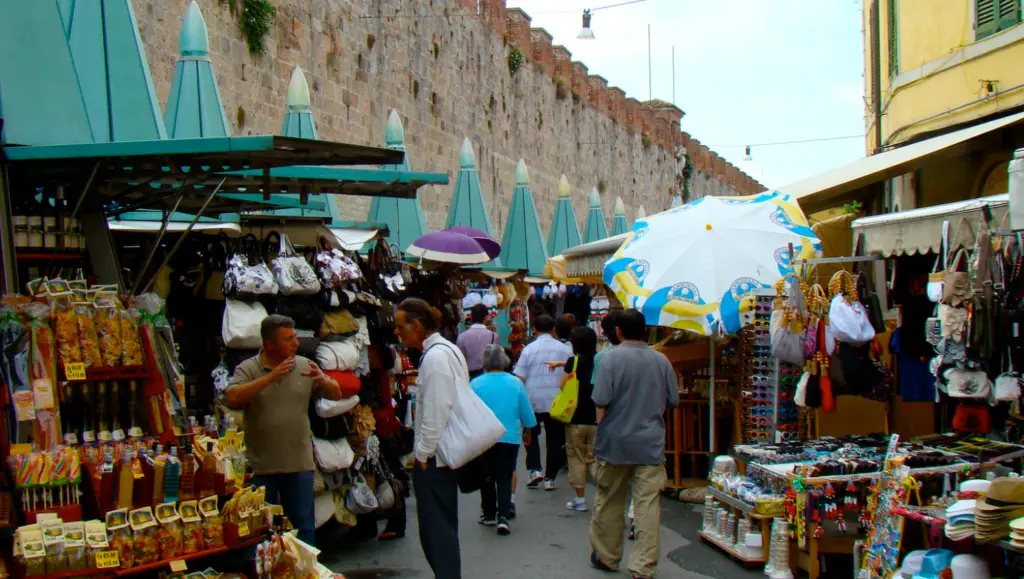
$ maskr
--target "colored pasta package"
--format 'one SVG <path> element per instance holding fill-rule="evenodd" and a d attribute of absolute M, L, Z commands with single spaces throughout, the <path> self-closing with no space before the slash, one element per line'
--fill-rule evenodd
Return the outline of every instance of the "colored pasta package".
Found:
<path fill-rule="evenodd" d="M 131 511 L 129 515 L 130 525 L 133 532 L 133 546 L 136 564 L 144 565 L 161 560 L 161 548 L 157 538 L 158 524 L 151 507 L 145 507 Z"/>
<path fill-rule="evenodd" d="M 205 546 L 207 550 L 224 546 L 223 531 L 223 521 L 218 509 L 218 496 L 210 496 L 199 501 L 199 509 L 203 519 L 202 527 Z"/>
<path fill-rule="evenodd" d="M 73 299 L 75 311 L 75 317 L 81 349 L 82 360 L 87 368 L 97 368 L 103 366 L 98 335 L 96 330 L 94 317 L 95 309 L 88 296 L 88 292 L 81 290 L 73 290 Z"/>
<path fill-rule="evenodd" d="M 204 550 L 205 543 L 202 526 L 202 519 L 198 510 L 197 501 L 185 501 L 180 504 L 179 513 L 184 526 L 183 551 L 186 555 L 200 552 Z"/>
<path fill-rule="evenodd" d="M 155 515 L 160 525 L 156 534 L 161 549 L 161 559 L 173 559 L 184 555 L 184 533 L 182 521 L 173 501 L 157 505 Z"/>
<path fill-rule="evenodd" d="M 36 410 L 42 410 L 53 409 L 55 404 L 54 396 L 55 386 L 57 381 L 54 334 L 47 322 L 50 314 L 50 308 L 44 304 L 32 303 L 25 306 L 25 312 L 29 319 L 30 333 L 29 366 L 29 378 Z"/>
<path fill-rule="evenodd" d="M 136 310 L 127 310 L 121 309 L 117 312 L 120 325 L 120 332 L 122 352 L 122 363 L 126 366 L 137 366 L 145 363 L 145 357 L 139 327 L 139 323 L 140 313 Z"/>
<path fill-rule="evenodd" d="M 116 291 L 97 291 L 94 302 L 95 308 L 95 324 L 99 340 L 99 348 L 104 367 L 116 367 L 120 365 L 122 357 L 121 314 L 123 308 L 117 296 Z"/>
<path fill-rule="evenodd" d="M 118 553 L 121 568 L 128 569 L 136 566 L 134 547 L 134 538 L 129 524 L 127 508 L 109 511 L 106 516 L 109 547 Z"/>
<path fill-rule="evenodd" d="M 62 365 L 83 362 L 76 311 L 71 301 L 70 294 L 55 297 L 52 301 L 52 310 L 54 322 L 54 329 L 59 350 L 59 359 Z M 38 309 L 33 307 L 41 304 L 32 304 L 25 309 Z M 33 315 L 29 314 L 31 319 Z"/>

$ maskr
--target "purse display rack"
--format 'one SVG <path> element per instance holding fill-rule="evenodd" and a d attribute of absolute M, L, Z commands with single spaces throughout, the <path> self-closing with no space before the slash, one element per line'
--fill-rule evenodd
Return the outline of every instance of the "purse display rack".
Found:
<path fill-rule="evenodd" d="M 743 377 L 741 390 L 743 430 L 742 437 L 746 443 L 767 442 L 787 442 L 799 439 L 798 425 L 800 416 L 793 397 L 802 371 L 796 365 L 782 362 L 773 356 L 771 351 L 770 322 L 775 296 L 762 295 L 755 298 L 754 322 L 741 333 L 741 353 Z"/>

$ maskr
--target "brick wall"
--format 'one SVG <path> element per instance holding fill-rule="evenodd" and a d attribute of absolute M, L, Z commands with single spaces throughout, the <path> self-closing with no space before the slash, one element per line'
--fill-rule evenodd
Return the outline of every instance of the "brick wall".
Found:
<path fill-rule="evenodd" d="M 198 0 L 209 27 L 212 59 L 226 113 L 236 135 L 280 132 L 288 83 L 293 65 L 304 67 L 321 139 L 381 146 L 388 112 L 394 107 L 403 117 L 409 154 L 414 170 L 456 173 L 459 148 L 465 136 L 473 140 L 484 193 L 496 234 L 501 235 L 511 199 L 516 162 L 522 157 L 527 163 L 544 233 L 552 221 L 559 175 L 567 174 L 578 216 L 585 215 L 589 190 L 601 181 L 606 183 L 603 206 L 611 208 L 616 196 L 622 196 L 630 216 L 642 204 L 650 214 L 666 207 L 678 187 L 684 149 L 696 168 L 689 188 L 719 195 L 751 192 L 760 185 L 734 168 L 714 167 L 715 154 L 678 130 L 682 112 L 646 107 L 600 77 L 593 76 L 543 29 L 531 28 L 529 15 L 519 9 L 506 9 L 504 0 L 378 0 L 372 4 L 355 0 L 273 0 L 278 11 L 263 55 L 250 55 L 230 9 L 216 0 Z M 132 0 L 160 101 L 166 103 L 178 50 L 178 35 L 187 0 Z M 420 190 L 430 229 L 444 226 L 452 185 Z M 368 199 L 339 196 L 341 215 L 349 219 L 365 219 Z M 519 48 L 530 63 L 511 76 L 506 62 L 511 47 Z M 562 79 L 577 97 L 558 99 L 555 79 Z M 644 147 L 640 136 L 645 122 L 651 131 L 652 146 Z"/>

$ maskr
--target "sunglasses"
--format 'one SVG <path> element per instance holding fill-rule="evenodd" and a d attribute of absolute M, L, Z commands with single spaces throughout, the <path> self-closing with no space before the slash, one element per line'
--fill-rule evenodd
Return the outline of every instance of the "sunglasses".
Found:
<path fill-rule="evenodd" d="M 744 437 L 748 440 L 767 440 L 768 436 L 768 432 L 758 431 L 747 431 Z"/>
<path fill-rule="evenodd" d="M 793 432 L 782 432 L 779 437 L 781 441 L 788 442 L 798 440 L 798 434 Z"/>
<path fill-rule="evenodd" d="M 780 424 L 777 426 L 777 430 L 785 432 L 797 432 L 797 425 L 790 423 L 788 424 Z"/>
<path fill-rule="evenodd" d="M 755 407 L 747 409 L 748 413 L 754 416 L 762 417 L 771 416 L 773 413 L 773 409 L 770 407 Z"/>

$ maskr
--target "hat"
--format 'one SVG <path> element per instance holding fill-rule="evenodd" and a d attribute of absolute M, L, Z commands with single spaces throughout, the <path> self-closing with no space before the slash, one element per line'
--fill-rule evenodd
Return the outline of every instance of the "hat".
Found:
<path fill-rule="evenodd" d="M 960 500 L 949 506 L 946 510 L 947 516 L 950 518 L 960 515 L 969 514 L 973 517 L 977 501 L 974 499 L 968 499 L 966 500 Z"/>
<path fill-rule="evenodd" d="M 920 572 L 924 556 L 927 551 L 923 550 L 915 550 L 917 551 L 912 551 L 905 556 L 899 574 L 906 578 L 910 578 L 915 574 Z M 897 576 L 895 573 L 894 578 Z"/>
<path fill-rule="evenodd" d="M 952 552 L 945 549 L 931 549 L 926 552 L 923 558 L 920 572 L 914 574 L 912 579 L 939 579 L 939 575 L 942 570 L 948 567 L 952 559 Z"/>
<path fill-rule="evenodd" d="M 994 479 L 989 489 L 988 495 L 977 502 L 978 511 L 994 512 L 1004 512 L 1024 508 L 1024 479 L 1003 477 Z"/>
<path fill-rule="evenodd" d="M 991 486 L 991 481 L 980 479 L 973 479 L 962 482 L 959 488 L 960 492 L 967 492 L 988 493 Z"/>
<path fill-rule="evenodd" d="M 990 579 L 990 572 L 986 561 L 978 556 L 970 554 L 963 554 L 953 557 L 950 564 L 952 571 L 953 579 Z"/>

